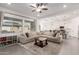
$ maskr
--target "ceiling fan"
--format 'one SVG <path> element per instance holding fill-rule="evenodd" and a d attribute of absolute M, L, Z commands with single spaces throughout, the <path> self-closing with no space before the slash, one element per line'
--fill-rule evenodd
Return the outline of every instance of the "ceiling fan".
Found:
<path fill-rule="evenodd" d="M 47 5 L 47 3 L 35 3 L 37 4 L 32 4 L 29 6 L 33 7 L 32 12 L 37 12 L 42 13 L 42 10 L 48 10 Z"/>

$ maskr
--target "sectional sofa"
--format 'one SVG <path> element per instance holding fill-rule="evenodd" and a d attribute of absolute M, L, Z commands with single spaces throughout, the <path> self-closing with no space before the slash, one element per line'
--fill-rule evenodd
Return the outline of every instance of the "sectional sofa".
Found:
<path fill-rule="evenodd" d="M 26 33 L 21 33 L 23 34 L 18 35 L 19 42 L 23 44 L 26 43 L 33 42 L 35 38 L 42 37 L 44 37 L 48 39 L 48 41 L 53 42 L 59 43 L 63 42 L 64 38 L 63 40 L 62 36 L 59 36 L 53 37 L 51 32 L 29 32 L 29 37 L 26 36 Z"/>

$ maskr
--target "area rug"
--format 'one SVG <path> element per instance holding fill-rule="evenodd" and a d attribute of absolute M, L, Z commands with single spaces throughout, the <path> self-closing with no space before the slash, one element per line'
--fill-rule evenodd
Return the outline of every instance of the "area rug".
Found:
<path fill-rule="evenodd" d="M 30 42 L 32 43 L 29 43 L 22 45 L 24 48 L 29 49 L 27 50 L 33 54 L 38 55 L 55 55 L 59 54 L 60 50 L 61 50 L 62 44 L 52 43 L 54 42 L 48 42 L 48 45 L 42 48 L 38 46 L 34 45 L 34 42 Z"/>

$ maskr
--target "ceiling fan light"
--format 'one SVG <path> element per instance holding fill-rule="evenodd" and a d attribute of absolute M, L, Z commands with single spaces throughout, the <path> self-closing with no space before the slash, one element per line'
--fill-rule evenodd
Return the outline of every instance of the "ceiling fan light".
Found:
<path fill-rule="evenodd" d="M 42 10 L 39 8 L 37 8 L 36 11 L 39 12 Z"/>

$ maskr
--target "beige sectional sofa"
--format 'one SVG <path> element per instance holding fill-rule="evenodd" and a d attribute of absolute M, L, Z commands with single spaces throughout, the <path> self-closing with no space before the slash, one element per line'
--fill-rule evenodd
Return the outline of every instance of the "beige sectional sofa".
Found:
<path fill-rule="evenodd" d="M 34 39 L 40 37 L 44 37 L 48 39 L 48 41 L 60 43 L 63 42 L 62 36 L 58 36 L 54 37 L 53 38 L 52 33 L 48 32 L 38 32 L 40 33 L 34 32 L 29 32 L 29 37 L 26 36 L 25 33 L 23 33 L 18 36 L 20 43 L 26 43 L 34 41 Z"/>
<path fill-rule="evenodd" d="M 44 35 L 40 35 L 39 37 L 43 37 L 47 38 L 48 41 L 53 42 L 59 43 L 63 42 L 64 38 L 63 40 L 62 37 L 56 37 Z"/>
<path fill-rule="evenodd" d="M 24 44 L 24 43 L 28 43 L 34 41 L 35 38 L 37 37 L 36 34 L 33 34 L 33 33 L 29 33 L 29 37 L 26 36 L 25 33 L 21 33 L 20 35 L 18 35 L 19 42 L 21 43 Z M 35 35 L 35 36 L 34 36 Z"/>

